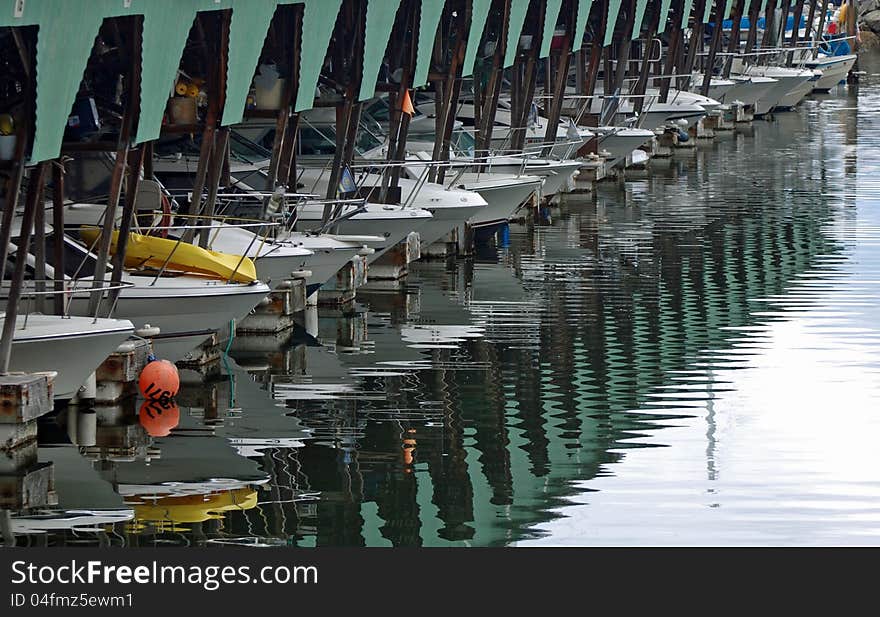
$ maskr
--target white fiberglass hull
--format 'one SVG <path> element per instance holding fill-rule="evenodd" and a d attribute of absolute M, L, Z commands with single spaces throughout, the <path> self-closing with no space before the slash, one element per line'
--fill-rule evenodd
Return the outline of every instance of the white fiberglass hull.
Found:
<path fill-rule="evenodd" d="M 620 129 L 599 138 L 598 149 L 599 153 L 606 151 L 612 161 L 617 161 L 623 159 L 633 151 L 639 148 L 650 141 L 654 136 L 653 132 L 646 129 Z"/>
<path fill-rule="evenodd" d="M 520 207 L 531 195 L 540 190 L 543 182 L 542 178 L 531 176 L 510 176 L 486 173 L 478 174 L 471 174 L 465 173 L 460 179 L 459 187 L 478 192 L 486 200 L 487 205 L 467 221 L 474 228 L 497 226 L 506 223 L 517 211 Z"/>
<path fill-rule="evenodd" d="M 385 243 L 374 247 L 376 251 L 367 258 L 367 263 L 373 262 L 380 256 L 404 239 L 413 231 L 420 231 L 421 227 L 431 219 L 431 214 L 424 210 L 413 208 L 403 208 L 397 205 L 368 204 L 366 204 L 367 211 L 342 220 L 337 225 L 338 233 L 345 235 L 363 235 L 384 237 Z M 323 206 L 319 204 L 306 204 L 297 209 L 297 227 L 306 230 L 317 230 L 322 226 Z M 352 207 L 347 205 L 343 211 Z"/>
<path fill-rule="evenodd" d="M 754 69 L 755 73 L 764 76 L 774 78 L 776 82 L 756 103 L 754 107 L 754 115 L 763 115 L 768 113 L 778 106 L 788 95 L 813 78 L 813 72 L 779 67 L 762 67 L 762 69 Z M 747 76 L 754 73 L 746 73 Z"/>
<path fill-rule="evenodd" d="M 856 62 L 857 56 L 853 55 L 847 55 L 845 56 L 833 56 L 816 60 L 811 62 L 807 62 L 806 66 L 813 69 L 817 69 L 822 71 L 822 75 L 817 81 L 813 83 L 813 91 L 825 92 L 831 89 L 841 82 L 845 80 L 849 72 Z"/>
<path fill-rule="evenodd" d="M 73 397 L 92 372 L 133 333 L 134 327 L 130 321 L 117 319 L 95 319 L 84 317 L 65 317 L 34 314 L 17 318 L 12 347 L 10 369 L 17 372 L 32 373 L 46 371 L 55 371 L 54 396 L 56 400 L 67 400 Z M 4 319 L 0 317 L 0 324 L 4 324 Z"/>
<path fill-rule="evenodd" d="M 769 77 L 754 76 L 750 77 L 746 76 L 735 78 L 736 86 L 725 96 L 725 102 L 729 103 L 738 102 L 747 107 L 754 107 L 760 99 L 766 97 L 769 91 L 778 81 Z"/>
<path fill-rule="evenodd" d="M 812 92 L 814 85 L 821 76 L 821 71 L 813 71 L 814 74 L 812 78 L 800 84 L 787 93 L 779 101 L 776 106 L 777 109 L 792 109 L 797 105 L 808 95 Z"/>
<path fill-rule="evenodd" d="M 122 289 L 113 314 L 117 318 L 129 319 L 138 329 L 149 324 L 160 329 L 160 335 L 153 339 L 156 356 L 174 362 L 185 358 L 186 354 L 216 331 L 227 331 L 232 321 L 245 317 L 271 290 L 265 283 L 233 284 L 187 276 L 171 277 L 162 277 L 152 286 L 153 277 L 126 275 L 126 281 L 135 282 L 135 286 Z M 88 310 L 88 300 L 86 296 L 77 296 L 71 302 L 71 314 L 85 315 Z"/>

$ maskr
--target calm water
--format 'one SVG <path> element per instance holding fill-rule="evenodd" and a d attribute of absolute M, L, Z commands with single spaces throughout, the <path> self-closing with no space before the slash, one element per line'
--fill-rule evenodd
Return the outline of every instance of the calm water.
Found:
<path fill-rule="evenodd" d="M 880 63 L 866 62 L 862 86 L 807 100 L 798 112 L 778 115 L 656 164 L 646 178 L 601 187 L 596 196 L 569 200 L 552 213 L 552 224 L 512 228 L 507 245 L 454 264 L 419 264 L 403 288 L 360 294 L 355 314 L 334 316 L 327 311 L 289 340 L 236 338 L 224 367 L 206 380 L 185 373 L 179 424 L 168 437 L 148 438 L 131 406 L 60 417 L 45 424 L 37 459 L 52 466 L 59 517 L 13 516 L 17 544 L 277 544 L 281 545 L 870 544 L 880 542 L 880 452 L 875 443 L 880 424 Z"/>

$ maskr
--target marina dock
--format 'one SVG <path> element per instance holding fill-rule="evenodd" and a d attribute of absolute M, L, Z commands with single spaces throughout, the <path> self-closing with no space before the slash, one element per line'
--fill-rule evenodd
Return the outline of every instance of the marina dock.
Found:
<path fill-rule="evenodd" d="M 874 188 L 864 171 L 877 162 L 880 62 L 860 48 L 858 1 L 809 0 L 0 0 L 0 211 L 0 324 L 0 529 L 3 545 L 499 546 L 555 539 L 561 544 L 666 540 L 641 534 L 653 524 L 691 544 L 705 542 L 719 517 L 698 513 L 692 530 L 675 514 L 657 523 L 680 487 L 663 484 L 687 475 L 682 504 L 714 503 L 724 464 L 775 469 L 739 424 L 782 430 L 753 410 L 785 405 L 748 389 L 779 381 L 812 421 L 810 401 L 780 366 L 795 367 L 839 395 L 852 369 L 875 374 L 876 324 L 859 302 L 878 291 L 869 267 L 853 273 L 848 256 L 877 234 L 862 206 Z M 643 528 L 619 515 L 621 502 L 637 510 L 648 501 Z M 731 518 L 721 540 L 754 539 Z M 838 285 L 847 277 L 857 278 L 848 313 Z M 789 539 L 760 514 L 761 529 L 776 541 Z M 635 474 L 614 485 L 615 470 L 630 460 Z M 780 436 L 780 457 L 800 451 Z M 749 456 L 731 451 L 738 438 L 750 444 Z M 728 489 L 747 492 L 753 474 Z M 805 361 L 829 362 L 827 374 Z M 842 338 L 821 339 L 822 327 Z"/>

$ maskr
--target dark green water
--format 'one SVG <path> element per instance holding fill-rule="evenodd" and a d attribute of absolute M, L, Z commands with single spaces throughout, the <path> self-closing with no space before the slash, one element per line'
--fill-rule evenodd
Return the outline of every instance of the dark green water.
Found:
<path fill-rule="evenodd" d="M 798 110 L 736 131 L 666 161 L 654 161 L 649 175 L 563 202 L 547 225 L 511 228 L 508 245 L 453 264 L 418 264 L 403 289 L 360 293 L 355 315 L 322 317 L 290 340 L 236 339 L 227 368 L 200 386 L 193 375 L 181 394 L 181 421 L 169 436 L 149 439 L 136 421 L 136 409 L 99 410 L 95 418 L 60 418 L 44 431 L 38 459 L 53 463 L 59 511 L 87 510 L 76 523 L 13 517 L 17 543 L 145 545 L 224 543 L 297 545 L 718 544 L 875 544 L 880 533 L 880 455 L 873 438 L 880 433 L 880 89 L 880 64 L 867 59 L 862 85 L 806 100 Z M 65 424 L 96 423 L 94 446 L 66 446 Z M 117 523 L 95 525 L 97 516 L 119 516 Z"/>

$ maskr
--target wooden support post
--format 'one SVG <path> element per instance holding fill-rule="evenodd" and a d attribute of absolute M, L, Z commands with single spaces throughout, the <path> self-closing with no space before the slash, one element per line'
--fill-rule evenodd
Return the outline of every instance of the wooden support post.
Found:
<path fill-rule="evenodd" d="M 793 16 L 793 27 L 790 39 L 790 43 L 791 47 L 795 47 L 799 40 L 799 25 L 803 12 L 804 5 L 806 0 L 796 0 L 795 8 Z"/>
<path fill-rule="evenodd" d="M 529 112 L 534 98 L 536 84 L 536 77 L 540 48 L 539 42 L 546 11 L 546 0 L 536 0 L 532 5 L 532 15 L 534 19 L 528 18 L 524 26 L 533 40 L 531 47 L 523 54 L 518 55 L 513 68 L 514 74 L 519 82 L 512 92 L 512 100 L 515 104 L 512 116 L 511 129 L 510 150 L 514 152 L 520 152 L 524 149 Z"/>
<path fill-rule="evenodd" d="M 634 94 L 640 96 L 646 93 L 650 68 L 650 59 L 651 47 L 655 36 L 659 26 L 660 10 L 659 6 L 648 8 L 651 12 L 646 33 L 641 46 L 642 55 L 640 63 L 640 68 L 639 77 L 634 90 Z M 641 114 L 644 104 L 644 98 L 637 98 L 634 102 L 634 110 Z"/>
<path fill-rule="evenodd" d="M 744 49 L 744 54 L 750 54 L 757 43 L 757 22 L 760 15 L 760 4 L 756 2 L 751 2 L 749 12 L 749 28 Z"/>
<path fill-rule="evenodd" d="M 451 50 L 451 58 L 445 77 L 439 80 L 435 80 L 435 89 L 442 93 L 439 108 L 435 108 L 436 118 L 435 142 L 432 157 L 433 161 L 444 161 L 448 160 L 452 129 L 454 125 L 455 115 L 454 109 L 457 103 L 461 87 L 461 80 L 457 78 L 459 70 L 463 63 L 466 50 L 467 32 L 471 17 L 471 9 L 470 2 L 465 1 L 458 5 L 458 11 L 453 11 L 447 3 L 447 11 L 458 12 L 455 18 L 456 38 Z M 445 167 L 435 167 L 429 174 L 429 181 L 442 183 L 445 176 Z"/>
<path fill-rule="evenodd" d="M 124 266 L 124 261 L 133 221 L 135 217 L 136 201 L 139 186 L 141 171 L 143 167 L 147 150 L 146 144 L 143 144 L 129 152 L 128 169 L 128 179 L 126 189 L 126 193 L 118 236 L 116 250 L 112 261 L 111 286 L 116 286 L 121 283 Z M 110 317 L 120 293 L 120 289 L 112 289 L 108 294 L 108 301 L 107 316 Z"/>
<path fill-rule="evenodd" d="M 694 19 L 694 23 L 688 43 L 684 64 L 677 73 L 684 74 L 689 77 L 681 77 L 677 79 L 678 89 L 682 89 L 686 83 L 690 81 L 689 75 L 693 72 L 696 60 L 698 50 L 702 47 L 702 41 L 704 30 L 704 25 L 701 19 L 705 9 L 705 3 L 712 0 L 695 0 L 694 5 L 693 14 L 695 15 Z"/>
<path fill-rule="evenodd" d="M 336 146 L 326 194 L 328 200 L 336 197 L 343 167 L 351 161 L 360 113 L 360 105 L 357 101 L 362 75 L 362 54 L 355 52 L 362 47 L 366 8 L 364 0 L 343 3 L 342 8 L 343 13 L 342 26 L 345 30 L 337 36 L 336 57 L 333 63 L 336 84 L 344 84 L 344 99 L 342 104 L 336 106 Z M 321 224 L 326 225 L 330 220 L 333 210 L 333 204 L 327 203 L 324 208 Z M 342 40 L 348 40 L 349 44 L 345 45 L 339 44 Z"/>
<path fill-rule="evenodd" d="M 127 162 L 135 114 L 139 106 L 139 94 L 141 82 L 141 61 L 129 62 L 129 69 L 125 81 L 126 90 L 125 95 L 126 105 L 123 113 L 116 153 L 116 158 L 111 178 L 107 207 L 105 211 L 102 229 L 97 254 L 97 261 L 93 278 L 93 289 L 99 289 L 105 280 L 116 210 L 121 196 L 124 174 Z M 140 27 L 131 27 L 131 39 L 132 50 L 128 56 L 134 58 L 140 51 Z M 102 292 L 94 292 L 89 296 L 88 315 L 96 315 L 103 297 Z M 131 17 L 132 23 L 137 17 Z"/>
<path fill-rule="evenodd" d="M 603 40 L 604 32 L 606 28 L 609 0 L 602 0 L 600 27 L 594 34 L 592 41 L 583 94 L 593 97 L 604 51 Z"/>
<path fill-rule="evenodd" d="M 813 54 L 813 58 L 817 57 L 819 49 L 819 44 L 821 41 L 825 25 L 825 21 L 828 9 L 829 0 L 822 0 L 821 12 L 819 18 L 819 22 L 814 40 Z"/>
<path fill-rule="evenodd" d="M 568 0 L 567 4 L 564 3 L 559 14 L 565 16 L 567 25 L 556 61 L 556 68 L 553 77 L 551 97 L 547 112 L 547 125 L 544 139 L 545 145 L 540 156 L 545 157 L 550 155 L 557 138 L 558 128 L 564 96 L 571 56 L 572 36 L 572 25 L 575 21 L 576 3 L 572 0 Z"/>
<path fill-rule="evenodd" d="M 204 215 L 207 219 L 202 221 L 202 225 L 210 225 L 210 220 L 214 215 L 219 186 L 227 153 L 229 127 L 220 127 L 215 134 L 215 144 L 212 156 L 207 180 L 208 192 L 205 204 Z M 211 229 L 203 227 L 198 234 L 200 248 L 207 248 L 208 241 Z"/>
<path fill-rule="evenodd" d="M 0 376 L 9 373 L 9 367 L 16 320 L 19 313 L 21 295 L 32 228 L 35 221 L 36 209 L 44 207 L 39 199 L 44 181 L 45 171 L 49 163 L 40 161 L 28 177 L 28 188 L 23 216 L 18 240 L 15 266 L 5 309 L 5 318 L 0 339 Z"/>
<path fill-rule="evenodd" d="M 482 99 L 480 107 L 480 113 L 479 122 L 476 127 L 476 135 L 475 154 L 478 159 L 482 159 L 488 156 L 491 146 L 492 135 L 500 92 L 503 73 L 503 63 L 506 50 L 507 35 L 509 27 L 510 0 L 501 0 L 501 25 L 494 53 L 487 83 L 484 89 L 479 86 L 480 80 L 475 78 L 475 90 L 480 93 Z"/>
<path fill-rule="evenodd" d="M 708 96 L 708 93 L 714 71 L 715 60 L 722 41 L 722 36 L 724 16 L 723 11 L 716 7 L 715 21 L 712 38 L 708 54 L 704 68 L 703 81 L 700 90 L 701 96 Z"/>
<path fill-rule="evenodd" d="M 215 154 L 222 160 L 225 143 L 219 148 L 217 144 L 217 131 L 225 101 L 226 79 L 231 11 L 221 11 L 219 16 L 201 12 L 197 16 L 197 26 L 204 30 L 202 19 L 219 19 L 219 35 L 210 50 L 206 44 L 206 64 L 214 69 L 207 74 L 206 88 L 209 95 L 199 156 L 190 204 L 190 217 L 188 224 L 199 225 L 199 216 L 203 215 L 202 193 L 207 186 L 208 193 L 212 190 L 208 180 L 209 165 Z M 196 230 L 186 229 L 181 236 L 185 242 L 192 242 L 196 235 Z M 219 173 L 215 180 L 219 179 Z"/>
<path fill-rule="evenodd" d="M 682 40 L 682 34 L 680 13 L 684 10 L 683 0 L 675 0 L 675 19 L 673 19 L 670 34 L 665 67 L 664 72 L 666 76 L 660 81 L 660 102 L 667 103 L 671 80 L 670 75 L 674 74 L 675 68 L 678 64 L 679 56 Z"/>
<path fill-rule="evenodd" d="M 729 78 L 733 63 L 733 54 L 738 53 L 741 43 L 741 23 L 745 7 L 746 0 L 735 0 L 735 6 L 732 20 L 732 24 L 729 43 L 727 51 L 730 55 L 725 59 L 722 75 L 725 79 Z"/>

